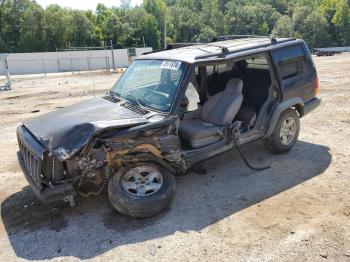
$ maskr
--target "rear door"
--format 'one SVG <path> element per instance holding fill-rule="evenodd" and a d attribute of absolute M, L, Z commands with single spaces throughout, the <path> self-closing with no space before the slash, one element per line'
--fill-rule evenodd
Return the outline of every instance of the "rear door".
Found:
<path fill-rule="evenodd" d="M 305 45 L 306 44 L 298 44 L 286 47 L 273 51 L 273 58 L 278 70 L 279 74 L 279 78 L 281 85 L 283 93 L 283 101 L 293 97 L 300 97 L 305 102 L 310 100 L 315 97 L 316 73 L 310 54 Z"/>

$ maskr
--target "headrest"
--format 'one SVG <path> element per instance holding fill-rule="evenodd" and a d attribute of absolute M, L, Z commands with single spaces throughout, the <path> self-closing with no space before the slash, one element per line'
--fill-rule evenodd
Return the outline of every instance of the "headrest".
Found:
<path fill-rule="evenodd" d="M 243 87 L 243 81 L 239 78 L 233 78 L 229 80 L 226 86 L 225 91 L 228 92 L 240 92 L 241 94 Z"/>

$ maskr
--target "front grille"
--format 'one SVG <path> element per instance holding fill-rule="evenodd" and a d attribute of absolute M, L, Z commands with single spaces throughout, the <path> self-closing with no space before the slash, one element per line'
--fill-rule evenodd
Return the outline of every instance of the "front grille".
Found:
<path fill-rule="evenodd" d="M 41 170 L 42 162 L 40 158 L 33 154 L 29 148 L 19 139 L 18 138 L 19 147 L 25 166 L 29 174 L 32 178 L 35 183 L 39 186 L 40 185 L 42 180 L 41 175 Z"/>
<path fill-rule="evenodd" d="M 121 105 L 122 106 L 133 111 L 143 115 L 145 115 L 149 113 L 149 111 L 140 107 L 139 106 L 129 102 L 126 102 Z"/>

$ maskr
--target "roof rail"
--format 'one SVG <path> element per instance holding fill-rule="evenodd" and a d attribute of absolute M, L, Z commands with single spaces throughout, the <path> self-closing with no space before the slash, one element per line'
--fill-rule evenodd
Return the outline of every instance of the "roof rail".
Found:
<path fill-rule="evenodd" d="M 255 46 L 252 46 L 247 48 L 231 51 L 227 48 L 224 48 L 220 51 L 222 52 L 216 52 L 211 54 L 205 55 L 200 55 L 195 57 L 195 60 L 221 56 L 222 58 L 228 55 L 244 51 L 252 50 L 253 49 L 259 47 L 259 48 L 264 47 L 268 47 L 272 45 L 283 43 L 295 40 L 295 38 L 291 38 L 285 39 L 278 41 L 277 39 L 273 38 L 272 38 L 269 43 L 260 44 Z"/>
<path fill-rule="evenodd" d="M 295 38 L 290 38 L 278 40 L 274 38 L 271 38 L 267 36 L 255 35 L 228 35 L 226 36 L 219 36 L 209 42 L 199 42 L 177 43 L 169 44 L 166 49 L 160 49 L 148 52 L 143 53 L 143 55 L 151 54 L 174 49 L 191 46 L 200 45 L 204 45 L 216 47 L 221 49 L 219 52 L 203 55 L 196 56 L 195 59 L 202 59 L 219 56 L 224 57 L 231 54 L 238 52 L 246 51 L 258 47 L 267 47 L 271 45 L 278 44 L 286 42 L 295 40 Z M 230 51 L 229 48 L 235 46 L 230 46 L 226 47 L 215 43 L 221 41 L 239 39 L 243 38 L 260 38 L 259 42 L 262 42 L 254 46 L 238 50 Z M 260 41 L 263 39 L 270 40 L 268 41 Z"/>
<path fill-rule="evenodd" d="M 257 35 L 225 35 L 221 36 L 213 37 L 212 42 L 228 40 L 244 38 L 269 38 L 269 36 Z"/>
<path fill-rule="evenodd" d="M 187 43 L 177 43 L 169 44 L 167 48 L 167 50 L 168 50 L 184 47 L 196 45 L 198 45 L 207 44 L 204 42 L 189 42 Z"/>
<path fill-rule="evenodd" d="M 187 43 L 178 43 L 168 44 L 167 48 L 163 49 L 159 49 L 143 53 L 143 55 L 145 55 L 155 53 L 161 52 L 163 51 L 175 49 L 189 46 L 198 45 L 202 45 L 207 43 L 199 42 L 189 42 Z"/>

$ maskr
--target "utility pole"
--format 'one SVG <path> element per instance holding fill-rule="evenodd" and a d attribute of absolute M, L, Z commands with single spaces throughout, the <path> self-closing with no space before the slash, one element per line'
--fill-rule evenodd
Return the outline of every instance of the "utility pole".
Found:
<path fill-rule="evenodd" d="M 145 42 L 145 38 L 143 34 L 143 47 L 145 48 L 146 47 Z"/>

